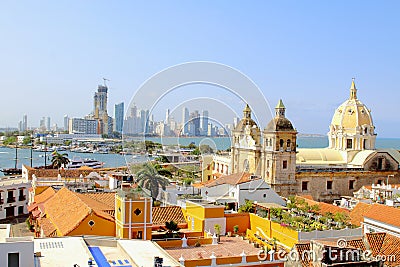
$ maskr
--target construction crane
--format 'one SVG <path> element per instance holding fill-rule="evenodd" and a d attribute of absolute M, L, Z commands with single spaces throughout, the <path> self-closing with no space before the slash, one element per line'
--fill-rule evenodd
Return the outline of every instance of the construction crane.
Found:
<path fill-rule="evenodd" d="M 103 78 L 104 86 L 107 87 L 106 82 L 107 81 L 111 81 L 109 79 Z"/>

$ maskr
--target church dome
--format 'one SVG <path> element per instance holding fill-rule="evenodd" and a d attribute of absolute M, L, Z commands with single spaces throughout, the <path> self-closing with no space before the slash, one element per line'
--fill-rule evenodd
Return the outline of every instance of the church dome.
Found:
<path fill-rule="evenodd" d="M 357 90 L 353 79 L 350 90 L 350 98 L 340 105 L 336 110 L 333 116 L 331 123 L 331 130 L 341 130 L 346 133 L 351 134 L 361 133 L 361 131 L 367 132 L 373 130 L 373 123 L 372 119 L 371 112 L 357 97 Z"/>
<path fill-rule="evenodd" d="M 353 78 L 350 90 L 350 97 L 336 109 L 332 119 L 328 135 L 329 139 L 329 148 L 341 150 L 356 150 L 375 149 L 375 143 L 376 135 L 374 131 L 375 129 L 370 111 L 357 97 L 357 90 Z"/>

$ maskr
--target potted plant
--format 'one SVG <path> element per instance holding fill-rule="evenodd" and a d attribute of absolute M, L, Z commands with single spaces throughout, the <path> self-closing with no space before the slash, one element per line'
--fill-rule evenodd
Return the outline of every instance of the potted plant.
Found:
<path fill-rule="evenodd" d="M 233 228 L 235 235 L 238 235 L 239 227 L 238 225 L 235 225 Z"/>
<path fill-rule="evenodd" d="M 215 232 L 218 238 L 218 242 L 220 242 L 221 225 L 217 224 L 215 224 L 214 227 Z"/>

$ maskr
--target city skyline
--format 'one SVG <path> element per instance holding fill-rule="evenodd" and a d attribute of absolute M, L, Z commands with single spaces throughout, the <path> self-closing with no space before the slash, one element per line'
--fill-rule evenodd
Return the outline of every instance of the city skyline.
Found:
<path fill-rule="evenodd" d="M 0 127 L 17 127 L 24 114 L 28 114 L 28 126 L 33 127 L 42 117 L 51 115 L 52 123 L 62 126 L 65 113 L 71 118 L 83 116 L 91 112 L 91 101 L 95 88 L 106 76 L 109 89 L 109 111 L 118 103 L 123 102 L 127 108 L 137 88 L 150 77 L 161 70 L 180 63 L 200 60 L 218 62 L 240 70 L 257 84 L 272 108 L 281 97 L 287 108 L 287 114 L 299 132 L 326 134 L 336 107 L 347 99 L 351 78 L 355 76 L 360 99 L 371 111 L 377 131 L 378 137 L 398 137 L 399 128 L 396 99 L 400 96 L 397 83 L 400 55 L 398 51 L 400 40 L 395 33 L 400 20 L 396 12 L 400 4 L 395 1 L 385 1 L 381 3 L 337 1 L 333 3 L 296 2 L 255 2 L 251 4 L 220 2 L 191 3 L 179 4 L 173 2 L 133 3 L 120 3 L 111 7 L 104 2 L 95 3 L 63 2 L 54 3 L 48 2 L 43 6 L 27 3 L 3 3 L 0 13 L 1 30 L 4 42 L 0 45 L 3 63 L 0 69 L 3 77 L 0 81 L 3 92 L 13 92 L 6 98 L 2 98 L 0 109 Z M 175 104 L 165 102 L 156 114 L 156 121 L 165 117 L 165 108 L 174 108 Z M 188 99 L 195 95 L 196 86 L 188 86 L 185 95 Z M 235 103 L 235 112 L 240 114 L 243 103 Z M 104 20 L 99 14 L 109 14 L 110 20 Z M 208 85 L 211 96 L 214 88 Z M 5 100 L 11 97 L 16 101 Z"/>

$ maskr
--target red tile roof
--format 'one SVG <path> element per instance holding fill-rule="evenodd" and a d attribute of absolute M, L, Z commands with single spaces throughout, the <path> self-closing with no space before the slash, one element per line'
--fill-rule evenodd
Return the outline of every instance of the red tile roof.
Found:
<path fill-rule="evenodd" d="M 387 267 L 388 266 L 400 266 L 400 238 L 386 233 L 367 233 L 366 238 L 369 244 L 371 252 L 374 257 L 379 256 L 386 259 L 385 263 Z"/>
<path fill-rule="evenodd" d="M 365 218 L 369 218 L 378 221 L 397 227 L 400 227 L 400 209 L 380 204 L 373 204 L 371 208 L 364 215 Z"/>
<path fill-rule="evenodd" d="M 304 199 L 309 206 L 311 206 L 318 205 L 319 209 L 318 213 L 323 215 L 329 212 L 333 214 L 338 213 L 343 213 L 348 214 L 350 213 L 349 210 L 343 208 L 330 204 L 322 202 L 319 202 L 305 198 L 302 196 L 296 196 L 296 199 Z"/>
<path fill-rule="evenodd" d="M 369 211 L 372 206 L 371 204 L 363 203 L 364 202 L 359 202 L 351 211 L 349 215 L 350 215 L 350 221 L 352 225 L 361 226 L 361 221 L 362 223 L 364 219 L 364 215 Z"/>
<path fill-rule="evenodd" d="M 56 229 L 58 229 L 62 235 L 68 235 L 72 231 L 77 228 L 86 217 L 93 212 L 99 216 L 105 219 L 114 221 L 114 217 L 106 211 L 111 209 L 106 205 L 89 197 L 82 194 L 72 192 L 66 188 L 62 188 L 50 199 L 44 203 L 45 213 Z"/>
<path fill-rule="evenodd" d="M 247 182 L 249 182 L 251 174 L 249 173 L 234 173 L 234 174 L 222 176 L 220 178 L 213 180 L 211 180 L 204 185 L 207 187 L 211 187 L 223 184 L 226 184 L 235 185 Z"/>
<path fill-rule="evenodd" d="M 43 192 L 39 194 L 34 196 L 34 202 L 38 203 L 42 203 L 46 201 L 50 198 L 56 194 L 56 191 L 51 187 L 46 188 Z"/>
<path fill-rule="evenodd" d="M 182 207 L 176 206 L 171 206 L 167 207 L 153 207 L 152 212 L 153 226 L 165 226 L 165 222 L 168 222 L 173 221 L 182 227 L 183 227 L 187 224 L 181 208 Z"/>
<path fill-rule="evenodd" d="M 295 251 L 296 249 L 299 256 L 299 259 L 301 263 L 302 267 L 306 267 L 311 266 L 311 260 L 309 256 L 310 256 L 308 252 L 310 252 L 311 248 L 310 243 L 306 243 L 302 244 L 296 244 L 295 247 Z"/>

